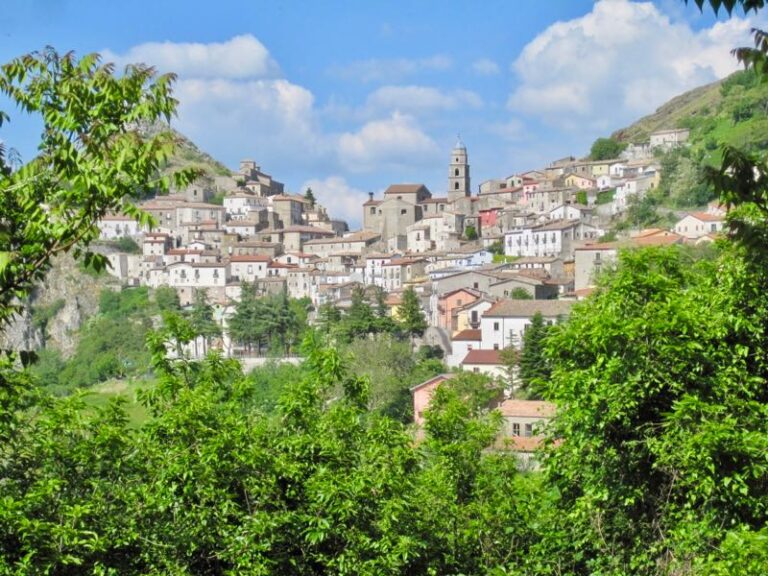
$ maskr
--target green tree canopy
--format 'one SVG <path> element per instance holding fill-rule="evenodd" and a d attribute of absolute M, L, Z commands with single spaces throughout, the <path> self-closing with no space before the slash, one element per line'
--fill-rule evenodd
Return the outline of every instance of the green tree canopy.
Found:
<path fill-rule="evenodd" d="M 592 160 L 604 160 L 617 158 L 626 147 L 628 145 L 611 138 L 600 137 L 594 141 L 590 149 L 590 153 L 589 158 Z"/>
<path fill-rule="evenodd" d="M 421 336 L 428 326 L 419 298 L 412 286 L 410 286 L 403 291 L 402 298 L 402 302 L 399 308 L 399 322 L 404 332 L 412 336 Z"/>
<path fill-rule="evenodd" d="M 157 76 L 153 68 L 142 65 L 129 65 L 121 75 L 115 75 L 113 65 L 101 63 L 98 55 L 90 54 L 78 60 L 72 53 L 61 55 L 49 48 L 14 60 L 0 67 L 0 92 L 24 113 L 39 117 L 43 122 L 42 138 L 35 158 L 11 171 L 6 160 L 0 160 L 0 215 L 0 320 L 6 320 L 14 308 L 13 303 L 24 299 L 33 285 L 48 269 L 53 255 L 73 250 L 77 256 L 82 253 L 86 264 L 103 269 L 106 258 L 84 248 L 99 236 L 97 221 L 111 209 L 137 218 L 144 226 L 150 223 L 150 216 L 138 210 L 132 201 L 150 190 L 167 190 L 169 181 L 159 174 L 170 156 L 176 138 L 167 130 L 161 130 L 152 136 L 146 136 L 141 127 L 171 120 L 177 103 L 171 96 L 172 75 Z M 194 175 L 191 171 L 177 173 L 176 184 L 182 185 Z M 10 118 L 0 110 L 0 123 Z"/>

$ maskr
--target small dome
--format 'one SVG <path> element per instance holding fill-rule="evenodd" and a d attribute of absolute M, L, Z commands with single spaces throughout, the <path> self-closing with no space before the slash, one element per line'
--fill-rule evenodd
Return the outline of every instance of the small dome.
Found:
<path fill-rule="evenodd" d="M 459 136 L 457 141 L 454 147 L 454 150 L 466 150 L 466 147 L 460 136 Z"/>

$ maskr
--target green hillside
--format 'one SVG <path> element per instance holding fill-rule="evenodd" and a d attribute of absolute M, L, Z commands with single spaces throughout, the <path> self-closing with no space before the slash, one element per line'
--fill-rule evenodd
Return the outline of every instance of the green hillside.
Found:
<path fill-rule="evenodd" d="M 183 135 L 174 130 L 174 134 L 178 136 L 178 141 L 176 150 L 169 166 L 170 169 L 193 167 L 201 169 L 209 176 L 226 176 L 230 175 L 232 171 L 223 164 L 208 154 L 200 150 L 193 142 Z"/>
<path fill-rule="evenodd" d="M 722 144 L 728 144 L 751 150 L 762 150 L 768 148 L 768 84 L 760 83 L 752 72 L 739 71 L 723 80 L 697 88 L 674 98 L 657 109 L 655 113 L 642 118 L 628 127 L 616 131 L 612 136 L 616 140 L 635 143 L 646 142 L 653 131 L 674 128 L 690 128 L 691 154 L 693 158 L 709 163 L 717 163 L 717 148 Z"/>
<path fill-rule="evenodd" d="M 223 164 L 198 148 L 191 140 L 176 130 L 172 128 L 170 129 L 176 138 L 176 147 L 173 155 L 165 170 L 171 171 L 183 168 L 197 168 L 203 171 L 206 176 L 211 177 L 219 175 L 224 176 L 230 175 L 233 172 Z M 169 130 L 167 125 L 158 123 L 153 125 L 143 125 L 141 128 L 142 133 L 149 136 L 157 133 L 162 130 Z"/>
<path fill-rule="evenodd" d="M 677 219 L 676 211 L 702 207 L 717 196 L 705 177 L 705 166 L 719 166 L 721 155 L 721 146 L 727 144 L 747 151 L 762 153 L 768 150 L 768 84 L 759 82 L 752 72 L 740 71 L 719 82 L 700 87 L 674 98 L 659 108 L 656 112 L 613 134 L 612 138 L 620 141 L 638 143 L 647 142 L 651 132 L 662 129 L 690 128 L 689 145 L 658 154 L 657 158 L 661 166 L 661 181 L 659 187 L 629 207 L 626 219 L 616 226 L 668 226 Z"/>
<path fill-rule="evenodd" d="M 675 97 L 661 106 L 653 113 L 644 117 L 627 127 L 620 129 L 613 133 L 611 137 L 622 142 L 638 143 L 647 142 L 651 133 L 658 130 L 682 127 L 692 118 L 706 117 L 721 104 L 722 98 L 720 87 L 723 81 L 718 81 L 697 88 Z"/>

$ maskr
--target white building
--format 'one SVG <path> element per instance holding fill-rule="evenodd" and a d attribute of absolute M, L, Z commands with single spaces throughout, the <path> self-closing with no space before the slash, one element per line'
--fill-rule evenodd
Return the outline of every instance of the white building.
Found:
<path fill-rule="evenodd" d="M 557 220 L 545 224 L 513 228 L 505 233 L 504 247 L 506 256 L 525 257 L 561 256 L 567 259 L 573 256 L 574 242 L 579 240 L 596 239 L 602 235 L 602 230 L 578 220 Z"/>
<path fill-rule="evenodd" d="M 145 227 L 142 227 L 135 219 L 124 215 L 106 215 L 99 220 L 98 227 L 100 232 L 99 238 L 103 240 L 112 240 L 125 237 L 136 237 L 149 230 Z"/>
<path fill-rule="evenodd" d="M 710 234 L 716 234 L 722 232 L 724 226 L 725 220 L 724 216 L 707 212 L 693 212 L 688 214 L 675 224 L 674 228 L 674 232 L 688 239 L 697 239 Z"/>
<path fill-rule="evenodd" d="M 229 257 L 230 267 L 230 276 L 235 281 L 252 283 L 257 279 L 262 279 L 268 277 L 268 266 L 271 260 L 270 256 L 262 255 L 240 255 Z"/>
<path fill-rule="evenodd" d="M 254 211 L 266 210 L 268 206 L 268 202 L 266 198 L 257 196 L 251 193 L 240 192 L 224 197 L 223 204 L 228 220 L 239 220 L 248 219 L 250 214 Z"/>
<path fill-rule="evenodd" d="M 481 343 L 481 350 L 501 350 L 509 346 L 521 347 L 525 330 L 536 313 L 541 313 L 546 323 L 556 323 L 560 318 L 564 319 L 569 315 L 573 302 L 556 300 L 501 300 L 489 308 L 482 316 L 480 326 L 482 336 Z"/>

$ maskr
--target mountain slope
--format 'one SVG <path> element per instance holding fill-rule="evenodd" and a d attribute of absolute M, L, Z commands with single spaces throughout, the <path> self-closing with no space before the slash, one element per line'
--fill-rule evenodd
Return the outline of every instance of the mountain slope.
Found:
<path fill-rule="evenodd" d="M 724 81 L 720 80 L 716 82 L 699 87 L 675 97 L 658 108 L 655 112 L 644 117 L 625 128 L 620 129 L 612 134 L 612 138 L 624 142 L 639 143 L 648 141 L 650 134 L 658 130 L 678 128 L 688 119 L 707 115 L 722 102 L 721 86 Z"/>
<path fill-rule="evenodd" d="M 716 150 L 722 143 L 752 150 L 762 150 L 768 147 L 768 84 L 760 83 L 752 72 L 740 71 L 722 80 L 692 90 L 674 98 L 657 109 L 654 113 L 644 117 L 627 127 L 614 132 L 612 137 L 620 141 L 637 143 L 647 142 L 651 132 L 662 129 L 690 128 L 691 156 L 709 164 L 716 164 L 719 158 Z"/>

